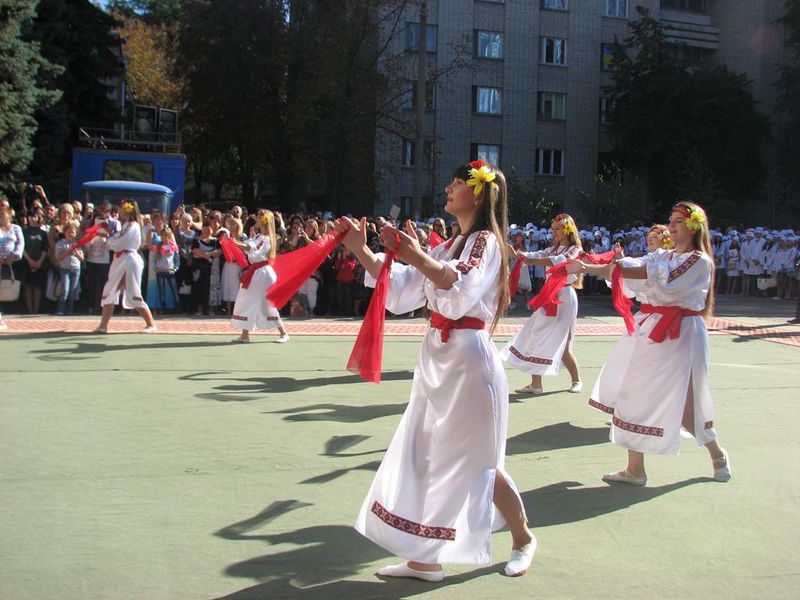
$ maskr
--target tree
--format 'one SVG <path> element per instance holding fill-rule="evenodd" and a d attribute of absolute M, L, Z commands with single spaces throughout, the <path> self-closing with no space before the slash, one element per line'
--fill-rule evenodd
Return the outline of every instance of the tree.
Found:
<path fill-rule="evenodd" d="M 780 190 L 779 198 L 772 197 L 775 208 L 785 215 L 785 222 L 790 223 L 796 222 L 800 215 L 800 172 L 797 167 L 800 162 L 800 0 L 786 0 L 783 15 L 779 21 L 786 29 L 787 61 L 778 67 L 780 74 L 777 83 L 778 92 L 777 119 L 779 126 L 777 134 L 779 148 L 777 177 L 782 183 L 774 182 L 766 187 Z"/>
<path fill-rule="evenodd" d="M 50 81 L 61 73 L 62 69 L 42 57 L 39 43 L 31 39 L 30 33 L 32 21 L 35 15 L 35 3 L 24 0 L 1 0 L 0 5 L 0 187 L 10 188 L 25 174 L 33 158 L 33 139 L 37 129 L 35 113 L 50 106 L 59 100 L 61 93 L 53 89 Z"/>
<path fill-rule="evenodd" d="M 550 223 L 551 219 L 560 211 L 561 205 L 552 200 L 550 192 L 535 183 L 529 183 L 522 180 L 513 167 L 507 175 L 507 184 L 509 219 L 510 223 L 526 223 L 530 222 L 538 226 L 543 226 Z"/>
<path fill-rule="evenodd" d="M 578 193 L 578 202 L 582 212 L 591 224 L 628 225 L 637 222 L 643 222 L 651 220 L 653 216 L 649 207 L 642 206 L 641 198 L 642 182 L 635 174 L 623 171 L 616 163 L 607 162 L 600 165 L 599 172 L 596 177 L 596 196 L 582 191 Z"/>
<path fill-rule="evenodd" d="M 113 30 L 119 23 L 87 0 L 41 0 L 32 34 L 40 44 L 45 58 L 63 68 L 51 76 L 49 84 L 63 92 L 58 102 L 37 112 L 39 127 L 34 143 L 35 153 L 31 169 L 32 177 L 47 188 L 52 198 L 67 198 L 72 146 L 77 142 L 79 127 L 113 129 L 120 118 L 118 105 L 109 98 L 109 80 L 122 72 L 122 60 L 113 51 L 121 45 Z"/>
<path fill-rule="evenodd" d="M 768 130 L 766 118 L 758 113 L 745 76 L 721 67 L 710 69 L 693 67 L 680 59 L 680 45 L 666 41 L 661 23 L 650 17 L 646 10 L 638 7 L 642 19 L 630 23 L 631 36 L 622 43 L 614 44 L 615 62 L 612 85 L 605 89 L 611 100 L 607 129 L 614 145 L 613 155 L 623 169 L 642 170 L 653 207 L 663 215 L 680 195 L 681 173 L 686 167 L 688 157 L 693 154 L 700 156 L 723 192 L 718 210 L 730 218 L 743 207 L 752 207 L 756 202 L 756 191 L 763 176 L 762 162 L 759 153 L 760 143 Z"/>
<path fill-rule="evenodd" d="M 169 28 L 177 24 L 180 18 L 181 10 L 181 0 L 112 0 L 106 3 L 108 12 L 119 14 L 126 20 L 133 19 L 138 20 L 148 25 Z"/>

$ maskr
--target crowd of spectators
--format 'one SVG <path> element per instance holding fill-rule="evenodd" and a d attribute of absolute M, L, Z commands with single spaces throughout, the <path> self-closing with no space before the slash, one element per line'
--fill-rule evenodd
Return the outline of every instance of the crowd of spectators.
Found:
<path fill-rule="evenodd" d="M 59 315 L 100 313 L 100 297 L 112 257 L 105 238 L 97 237 L 79 253 L 67 251 L 86 229 L 102 221 L 115 222 L 118 207 L 107 203 L 83 206 L 78 200 L 56 206 L 49 202 L 42 187 L 35 186 L 34 198 L 16 210 L 5 200 L 0 200 L 0 278 L 12 277 L 21 282 L 21 294 L 17 304 L 5 302 L 4 310 L 15 309 L 32 314 L 51 312 Z M 158 314 L 180 314 L 204 316 L 229 314 L 237 295 L 241 266 L 224 260 L 219 240 L 226 236 L 241 243 L 250 233 L 256 215 L 236 204 L 224 213 L 201 206 L 187 207 L 182 205 L 170 216 L 154 210 L 145 215 L 141 252 L 145 262 L 142 286 L 148 304 Z M 711 231 L 717 265 L 716 278 L 717 294 L 767 295 L 786 300 L 797 298 L 800 273 L 798 250 L 800 239 L 794 230 L 777 230 L 757 227 Z M 364 315 L 371 291 L 363 286 L 364 270 L 342 245 L 325 260 L 284 309 L 287 316 Z M 275 212 L 278 253 L 290 252 L 312 242 L 331 231 L 333 216 L 330 212 L 286 215 Z M 607 252 L 619 241 L 630 257 L 646 254 L 648 226 L 614 230 L 603 226 L 590 226 L 578 232 L 585 251 L 597 253 Z M 543 249 L 552 243 L 551 230 L 529 223 L 524 226 L 510 225 L 509 242 L 516 250 L 531 251 Z M 416 233 L 424 248 L 457 234 L 457 224 L 448 225 L 440 217 L 416 222 Z M 526 299 L 535 294 L 544 282 L 545 273 L 542 267 L 527 267 L 522 275 L 517 293 Z M 395 221 L 387 216 L 368 218 L 368 243 L 374 251 L 381 251 L 379 232 L 383 225 Z M 581 292 L 586 295 L 608 293 L 607 287 L 591 276 Z"/>

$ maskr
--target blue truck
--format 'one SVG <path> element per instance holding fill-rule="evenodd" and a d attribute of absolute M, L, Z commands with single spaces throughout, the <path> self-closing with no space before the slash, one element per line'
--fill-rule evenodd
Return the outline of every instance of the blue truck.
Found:
<path fill-rule="evenodd" d="M 73 151 L 70 197 L 95 204 L 105 200 L 117 203 L 124 198 L 135 199 L 144 213 L 155 207 L 169 215 L 183 202 L 186 158 L 184 154 L 76 147 Z"/>

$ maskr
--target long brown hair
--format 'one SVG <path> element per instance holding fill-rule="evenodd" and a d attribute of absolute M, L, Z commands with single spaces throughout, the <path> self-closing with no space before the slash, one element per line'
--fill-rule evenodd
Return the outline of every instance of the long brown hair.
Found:
<path fill-rule="evenodd" d="M 275 226 L 275 219 L 272 211 L 265 209 L 259 209 L 257 212 L 255 225 L 261 233 L 268 236 L 270 240 L 269 258 L 274 259 L 277 254 L 277 242 Z"/>
<path fill-rule="evenodd" d="M 484 162 L 485 166 L 489 167 L 495 175 L 494 182 L 483 186 L 481 208 L 470 230 L 461 232 L 463 237 L 458 241 L 453 250 L 453 256 L 458 256 L 463 251 L 467 238 L 476 231 L 487 230 L 494 234 L 501 253 L 501 263 L 498 284 L 499 297 L 497 309 L 489 333 L 493 333 L 496 327 L 509 305 L 509 253 L 506 241 L 506 234 L 508 228 L 507 186 L 504 174 L 494 166 Z M 470 177 L 470 171 L 473 167 L 469 164 L 464 164 L 456 168 L 452 176 L 466 182 Z"/>
<path fill-rule="evenodd" d="M 703 316 L 707 319 L 713 316 L 715 301 L 715 297 L 714 293 L 715 281 L 714 254 L 710 236 L 708 219 L 704 209 L 697 204 L 689 201 L 679 201 L 674 206 L 671 212 L 675 212 L 676 208 L 681 207 L 693 214 L 697 210 L 702 217 L 699 228 L 693 231 L 693 244 L 696 249 L 704 254 L 711 262 L 712 266 L 710 283 L 703 312 Z"/>

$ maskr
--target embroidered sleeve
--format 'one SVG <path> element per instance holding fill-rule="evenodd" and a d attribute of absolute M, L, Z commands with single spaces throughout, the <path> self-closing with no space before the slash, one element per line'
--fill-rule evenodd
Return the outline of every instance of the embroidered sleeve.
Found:
<path fill-rule="evenodd" d="M 695 252 L 682 263 L 675 270 L 670 271 L 667 279 L 667 284 L 673 281 L 687 272 L 700 258 L 700 253 Z"/>
<path fill-rule="evenodd" d="M 480 265 L 486 249 L 486 243 L 489 232 L 484 230 L 477 233 L 475 241 L 471 249 L 469 256 L 467 260 L 458 262 L 454 268 L 464 275 L 468 274 L 472 269 Z"/>

